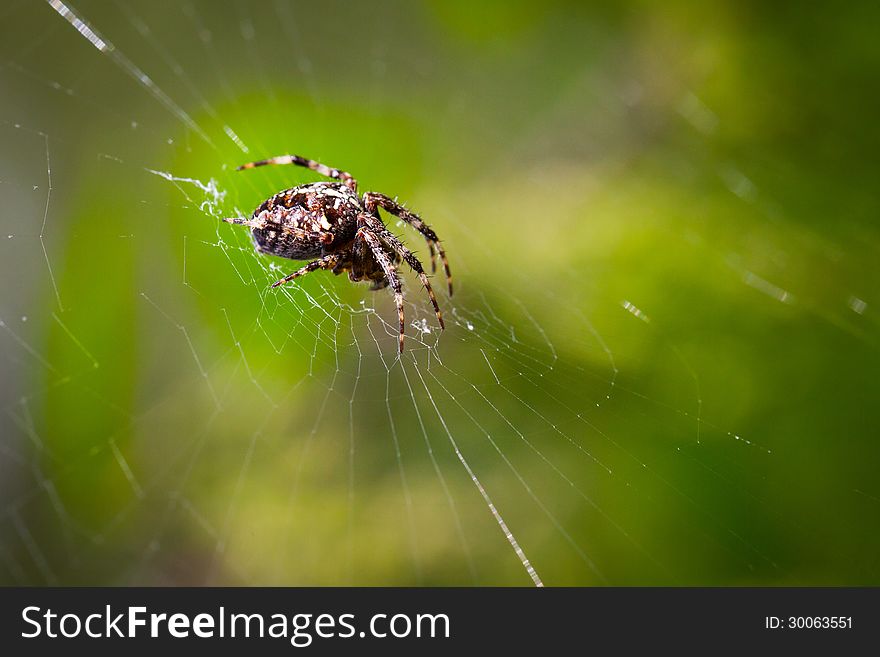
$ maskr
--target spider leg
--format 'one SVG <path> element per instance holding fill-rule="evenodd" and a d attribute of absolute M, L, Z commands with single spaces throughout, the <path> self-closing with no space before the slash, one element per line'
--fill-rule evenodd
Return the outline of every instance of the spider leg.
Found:
<path fill-rule="evenodd" d="M 415 255 L 404 246 L 397 237 L 392 234 L 380 220 L 371 215 L 362 214 L 362 217 L 366 226 L 380 238 L 384 241 L 416 272 L 429 296 L 435 312 L 440 327 L 445 330 L 445 326 L 439 306 L 429 280 L 424 272 L 422 265 Z"/>
<path fill-rule="evenodd" d="M 299 238 L 309 238 L 313 237 L 313 232 L 287 225 L 281 225 L 268 220 L 264 216 L 268 213 L 263 213 L 260 215 L 249 218 L 237 217 L 221 218 L 223 222 L 236 225 L 241 225 L 256 229 L 265 229 L 270 228 L 283 233 L 287 233 Z M 320 233 L 319 237 L 323 240 L 332 241 L 332 233 Z"/>
<path fill-rule="evenodd" d="M 294 279 L 318 269 L 334 269 L 338 264 L 341 257 L 337 254 L 330 254 L 309 263 L 292 273 L 272 284 L 271 287 L 274 288 L 284 284 Z"/>
<path fill-rule="evenodd" d="M 409 224 L 423 235 L 427 241 L 432 261 L 432 268 L 436 268 L 434 253 L 434 248 L 439 255 L 446 275 L 449 295 L 452 296 L 453 292 L 452 276 L 446 254 L 436 234 L 428 225 L 424 223 L 418 215 L 408 210 L 393 199 L 384 194 L 373 192 L 366 192 L 363 199 L 365 207 L 372 213 L 378 217 L 377 206 Z"/>
<path fill-rule="evenodd" d="M 436 273 L 436 265 L 437 253 L 435 248 L 432 242 L 428 241 L 427 240 L 427 244 L 429 253 L 429 258 L 431 263 L 431 267 L 432 275 Z"/>
<path fill-rule="evenodd" d="M 320 174 L 333 179 L 340 180 L 345 184 L 353 191 L 357 192 L 357 182 L 349 173 L 333 168 L 327 166 L 316 161 L 296 155 L 283 155 L 248 163 L 240 166 L 235 170 L 244 170 L 266 165 L 286 165 L 291 164 L 304 167 L 313 170 Z"/>
<path fill-rule="evenodd" d="M 379 239 L 368 227 L 363 226 L 358 231 L 355 241 L 363 240 L 368 245 L 373 256 L 382 269 L 389 284 L 394 292 L 395 303 L 397 308 L 399 324 L 398 352 L 403 353 L 405 323 L 402 287 L 394 265 L 383 248 Z"/>
<path fill-rule="evenodd" d="M 221 221 L 231 224 L 239 225 L 252 226 L 254 222 L 253 218 L 235 217 L 230 217 L 228 218 L 222 218 Z"/>

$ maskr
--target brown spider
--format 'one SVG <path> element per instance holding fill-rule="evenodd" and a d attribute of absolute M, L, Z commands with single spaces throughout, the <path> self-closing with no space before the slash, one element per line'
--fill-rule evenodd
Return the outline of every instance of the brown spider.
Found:
<path fill-rule="evenodd" d="M 396 267 L 403 259 L 419 277 L 430 298 L 441 329 L 445 329 L 443 318 L 430 283 L 420 262 L 383 223 L 378 210 L 382 208 L 412 226 L 424 236 L 427 242 L 432 265 L 432 271 L 436 271 L 436 254 L 440 255 L 446 275 L 449 295 L 453 292 L 451 275 L 445 252 L 433 230 L 418 217 L 391 198 L 379 193 L 365 192 L 362 199 L 357 196 L 357 181 L 348 173 L 296 155 L 286 155 L 240 165 L 237 170 L 272 164 L 292 164 L 304 167 L 341 182 L 318 182 L 305 184 L 279 192 L 261 204 L 249 219 L 227 217 L 224 222 L 251 227 L 256 249 L 267 254 L 297 260 L 316 259 L 273 284 L 273 288 L 318 269 L 328 269 L 337 275 L 348 270 L 350 281 L 371 281 L 371 290 L 378 290 L 390 285 L 393 290 L 399 319 L 399 353 L 403 352 L 404 336 L 404 316 L 402 287 Z"/>

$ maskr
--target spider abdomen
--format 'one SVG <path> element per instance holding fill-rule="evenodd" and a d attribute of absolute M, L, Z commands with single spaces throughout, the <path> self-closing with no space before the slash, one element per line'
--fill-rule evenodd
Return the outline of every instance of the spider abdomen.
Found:
<path fill-rule="evenodd" d="M 258 250 L 265 253 L 296 260 L 318 257 L 353 241 L 357 228 L 357 217 L 362 208 L 358 197 L 344 185 L 333 183 L 311 183 L 280 192 L 260 205 L 253 215 L 254 227 L 252 233 Z"/>
<path fill-rule="evenodd" d="M 254 218 L 265 221 L 265 228 L 254 227 L 252 233 L 256 248 L 264 253 L 295 260 L 301 260 L 320 256 L 332 237 L 322 237 L 330 231 L 324 231 L 318 227 L 321 219 L 297 210 L 291 211 L 276 211 L 270 214 L 266 212 Z"/>

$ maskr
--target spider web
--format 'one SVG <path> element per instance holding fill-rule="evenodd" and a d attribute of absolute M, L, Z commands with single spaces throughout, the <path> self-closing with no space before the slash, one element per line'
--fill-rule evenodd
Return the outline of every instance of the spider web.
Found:
<path fill-rule="evenodd" d="M 670 99 L 645 86 L 639 70 L 617 69 L 604 59 L 614 46 L 594 46 L 563 83 L 523 99 L 516 73 L 536 76 L 518 50 L 447 41 L 429 9 L 382 4 L 368 14 L 330 6 L 185 3 L 180 5 L 7 2 L 3 24 L 22 26 L 3 38 L 0 186 L 4 209 L 3 297 L 0 303 L 3 385 L 0 575 L 3 582 L 49 584 L 703 584 L 876 581 L 877 532 L 856 529 L 876 513 L 880 492 L 863 463 L 864 451 L 829 450 L 827 434 L 796 442 L 799 412 L 779 402 L 800 374 L 789 364 L 766 386 L 751 383 L 772 371 L 774 349 L 752 346 L 748 327 L 794 326 L 791 335 L 833 330 L 828 343 L 876 362 L 876 320 L 866 252 L 850 241 L 786 221 L 787 208 L 731 160 L 710 155 L 721 119 L 682 81 Z M 290 151 L 351 171 L 362 186 L 405 199 L 443 238 L 456 278 L 456 295 L 447 299 L 434 279 L 448 328 L 441 333 L 416 278 L 406 274 L 406 352 L 396 355 L 396 316 L 390 297 L 321 271 L 274 291 L 269 285 L 298 265 L 257 255 L 247 231 L 221 223 L 223 217 L 244 215 L 277 190 L 316 178 L 291 166 L 236 173 L 234 165 Z M 682 196 L 649 185 L 660 113 L 684 145 L 669 175 Z M 738 309 L 689 333 L 684 317 L 719 294 Z M 835 249 L 850 254 L 852 264 L 816 292 L 803 268 L 833 265 Z M 632 234 L 684 254 L 691 265 L 663 272 L 675 256 L 619 246 Z M 422 247 L 420 235 L 387 216 L 385 221 L 411 248 Z M 702 175 L 714 194 L 695 207 L 685 205 Z M 827 481 L 806 480 L 809 454 L 823 459 Z M 748 240 L 716 226 L 733 215 Z M 541 38 L 514 25 L 510 44 Z M 833 398 L 843 418 L 859 399 Z M 651 206 L 673 207 L 667 222 Z M 354 43 L 331 49 L 343 33 Z M 513 97 L 523 106 L 502 114 Z M 861 535 L 858 547 L 839 537 Z"/>

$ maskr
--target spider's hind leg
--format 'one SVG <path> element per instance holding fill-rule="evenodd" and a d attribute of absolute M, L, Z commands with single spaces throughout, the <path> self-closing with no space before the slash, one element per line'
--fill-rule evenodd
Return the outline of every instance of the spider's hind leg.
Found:
<path fill-rule="evenodd" d="M 318 269 L 330 269 L 337 273 L 335 270 L 340 261 L 340 256 L 336 254 L 330 254 L 307 264 L 296 271 L 275 282 L 270 286 L 273 288 L 277 287 L 297 278 L 307 274 Z"/>
<path fill-rule="evenodd" d="M 236 170 L 243 170 L 268 165 L 286 165 L 291 164 L 307 168 L 327 177 L 341 181 L 353 191 L 357 192 L 357 183 L 353 176 L 347 172 L 337 169 L 329 167 L 319 162 L 296 155 L 283 155 L 244 164 L 236 168 Z"/>

